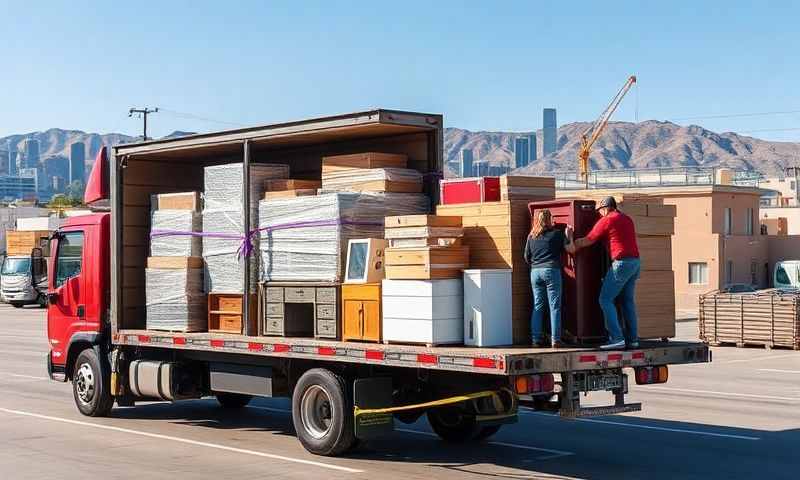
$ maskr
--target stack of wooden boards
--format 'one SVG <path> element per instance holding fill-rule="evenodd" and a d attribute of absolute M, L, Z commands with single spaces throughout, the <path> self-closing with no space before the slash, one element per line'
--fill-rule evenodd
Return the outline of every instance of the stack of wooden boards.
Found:
<path fill-rule="evenodd" d="M 50 232 L 46 230 L 40 231 L 6 231 L 6 254 L 9 256 L 30 256 L 33 248 L 43 248 L 47 246 Z M 48 256 L 47 252 L 43 252 L 43 256 Z"/>
<path fill-rule="evenodd" d="M 422 193 L 422 175 L 419 171 L 407 168 L 408 159 L 406 155 L 370 152 L 356 154 L 331 156 L 322 157 L 322 190 L 327 191 L 389 192 L 400 193 Z"/>
<path fill-rule="evenodd" d="M 200 205 L 198 192 L 157 195 L 153 197 L 151 217 L 152 235 L 150 245 L 150 253 L 145 271 L 146 301 L 146 324 L 148 329 L 184 332 L 198 332 L 207 330 L 206 297 L 203 291 L 204 279 L 203 271 L 202 246 L 200 237 L 190 234 L 202 231 L 202 223 L 199 211 Z M 177 232 L 187 232 L 187 234 L 176 236 L 171 235 L 159 236 L 158 232 Z"/>
<path fill-rule="evenodd" d="M 283 179 L 275 179 L 264 181 L 264 200 L 279 198 L 313 195 L 317 195 L 317 190 L 321 188 L 321 182 L 317 180 Z"/>
<path fill-rule="evenodd" d="M 618 190 L 565 192 L 559 194 L 559 198 L 579 198 L 599 201 L 610 195 L 615 197 L 619 210 L 631 217 L 635 226 L 641 262 L 641 273 L 636 285 L 636 302 L 638 319 L 639 337 L 643 339 L 654 339 L 671 338 L 675 336 L 675 296 L 674 273 L 672 269 L 672 245 L 671 238 L 674 233 L 676 210 L 674 205 L 664 204 L 662 198 L 641 194 L 619 192 Z"/>
<path fill-rule="evenodd" d="M 762 345 L 768 347 L 787 347 L 800 351 L 800 294 L 776 290 L 747 294 L 733 294 L 714 292 L 699 296 L 699 319 L 700 339 L 714 345 L 732 343 L 738 346 L 753 345 Z"/>
<path fill-rule="evenodd" d="M 460 239 L 463 235 L 462 220 L 460 216 L 418 215 L 394 216 L 385 218 L 385 237 L 390 243 L 390 247 L 385 250 L 385 277 L 389 279 L 422 280 L 460 278 L 463 270 L 469 267 L 469 248 L 460 244 Z"/>
<path fill-rule="evenodd" d="M 517 175 L 504 175 L 500 177 L 500 201 L 520 200 L 537 201 L 555 198 L 555 177 L 549 177 L 527 176 Z"/>

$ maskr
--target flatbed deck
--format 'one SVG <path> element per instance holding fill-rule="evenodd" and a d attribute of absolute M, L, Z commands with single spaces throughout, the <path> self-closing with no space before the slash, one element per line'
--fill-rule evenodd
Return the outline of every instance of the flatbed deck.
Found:
<path fill-rule="evenodd" d="M 709 362 L 710 358 L 709 346 L 697 342 L 661 341 L 642 341 L 639 349 L 602 351 L 595 347 L 572 347 L 556 349 L 521 346 L 482 348 L 459 346 L 440 346 L 432 347 L 407 345 L 349 342 L 304 338 L 253 336 L 219 333 L 182 333 L 146 330 L 119 330 L 112 338 L 113 344 L 195 351 L 208 351 L 278 358 L 293 358 L 401 367 L 501 375 L 548 373 L 613 368 Z"/>

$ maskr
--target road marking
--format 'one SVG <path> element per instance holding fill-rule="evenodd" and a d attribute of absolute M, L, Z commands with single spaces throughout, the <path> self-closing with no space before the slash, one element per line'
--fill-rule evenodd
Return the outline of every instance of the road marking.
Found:
<path fill-rule="evenodd" d="M 363 470 L 345 467 L 331 464 L 273 454 L 252 450 L 237 448 L 219 444 L 204 442 L 171 436 L 94 423 L 75 420 L 4 408 L 0 407 L 0 412 L 4 412 L 9 414 L 36 418 L 46 420 L 119 432 L 181 443 L 227 451 L 235 453 L 243 454 L 301 464 L 350 473 L 363 473 Z"/>
<path fill-rule="evenodd" d="M 509 443 L 497 441 L 490 441 L 485 444 L 520 449 L 544 452 L 550 455 L 535 458 L 538 460 L 543 460 L 562 457 L 566 456 L 575 455 L 575 453 L 558 450 L 549 449 Z M 399 432 L 410 433 L 435 437 L 439 437 L 434 433 L 410 429 L 395 428 L 394 430 Z M 284 413 L 291 413 L 291 410 L 282 409 L 258 406 L 248 406 L 248 408 Z"/>
<path fill-rule="evenodd" d="M 536 460 L 543 460 L 568 456 L 575 455 L 575 453 L 558 450 L 543 448 L 497 441 L 490 441 L 485 444 L 490 445 L 527 450 L 542 452 L 550 454 L 542 457 L 536 457 Z M 395 431 L 415 434 L 434 437 L 438 438 L 438 436 L 434 433 L 410 429 L 395 429 Z"/>
<path fill-rule="evenodd" d="M 767 355 L 756 357 L 725 361 L 721 362 L 713 362 L 716 363 L 726 364 L 737 363 L 742 363 L 754 361 L 776 359 L 787 358 L 792 357 L 800 359 L 800 354 L 794 353 L 795 354 L 771 355 Z"/>
<path fill-rule="evenodd" d="M 796 374 L 800 374 L 800 370 L 792 370 L 772 369 L 759 369 L 759 371 L 766 372 L 783 373 Z"/>
<path fill-rule="evenodd" d="M 49 378 L 41 376 L 36 376 L 20 374 L 9 373 L 7 374 L 13 377 L 23 378 L 41 380 L 46 380 Z"/>
<path fill-rule="evenodd" d="M 727 438 L 751 441 L 757 441 L 761 439 L 760 437 L 717 433 L 713 432 L 653 426 L 612 421 L 584 418 L 576 418 L 574 421 L 589 423 L 603 424 L 660 431 L 690 434 L 715 437 Z M 520 413 L 527 415 L 532 415 L 557 419 L 559 418 L 558 415 L 528 410 L 521 410 Z"/>
<path fill-rule="evenodd" d="M 673 392 L 685 393 L 694 393 L 718 396 L 723 397 L 734 397 L 751 398 L 769 400 L 774 400 L 796 402 L 800 402 L 800 397 L 788 397 L 741 393 L 716 391 L 698 390 L 666 387 L 658 385 L 650 385 L 648 389 L 651 392 L 661 390 Z M 636 392 L 643 392 L 648 393 L 644 390 L 639 390 Z"/>

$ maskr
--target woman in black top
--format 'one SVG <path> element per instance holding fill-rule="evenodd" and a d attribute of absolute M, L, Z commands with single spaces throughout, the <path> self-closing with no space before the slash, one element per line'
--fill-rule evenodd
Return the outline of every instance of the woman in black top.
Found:
<path fill-rule="evenodd" d="M 561 258 L 568 239 L 562 230 L 553 227 L 552 216 L 550 211 L 546 209 L 536 211 L 533 224 L 533 228 L 527 240 L 524 256 L 525 260 L 530 266 L 530 275 L 533 294 L 533 309 L 531 320 L 532 342 L 534 346 L 541 347 L 546 346 L 543 330 L 543 321 L 545 302 L 549 303 L 551 332 L 551 346 L 555 348 L 563 346 L 561 339 L 561 297 L 562 293 Z"/>

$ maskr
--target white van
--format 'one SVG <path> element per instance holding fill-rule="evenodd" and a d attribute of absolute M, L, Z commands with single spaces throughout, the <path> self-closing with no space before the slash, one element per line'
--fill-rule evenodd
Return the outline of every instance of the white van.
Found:
<path fill-rule="evenodd" d="M 775 263 L 773 278 L 773 286 L 777 289 L 800 289 L 800 260 L 788 260 Z"/>

